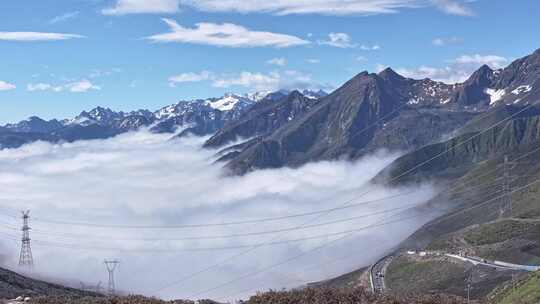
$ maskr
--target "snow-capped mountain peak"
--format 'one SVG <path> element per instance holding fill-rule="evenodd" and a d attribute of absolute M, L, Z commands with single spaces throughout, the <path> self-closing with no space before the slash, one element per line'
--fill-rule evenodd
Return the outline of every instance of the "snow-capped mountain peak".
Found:
<path fill-rule="evenodd" d="M 228 111 L 233 110 L 236 105 L 241 102 L 245 103 L 250 104 L 254 103 L 254 101 L 246 97 L 231 93 L 229 93 L 218 99 L 210 99 L 206 100 L 206 104 L 210 106 L 211 108 L 222 111 Z"/>

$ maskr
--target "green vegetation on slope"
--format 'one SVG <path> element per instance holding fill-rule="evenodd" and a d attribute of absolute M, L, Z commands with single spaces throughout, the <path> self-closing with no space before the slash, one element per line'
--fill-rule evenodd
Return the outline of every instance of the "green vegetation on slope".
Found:
<path fill-rule="evenodd" d="M 540 303 L 540 273 L 534 273 L 528 278 L 519 283 L 515 286 L 509 286 L 499 294 L 495 295 L 495 304 L 535 304 Z"/>
<path fill-rule="evenodd" d="M 385 280 L 389 289 L 392 294 L 402 295 L 411 294 L 420 294 L 432 292 L 450 293 L 451 292 L 462 295 L 465 288 L 465 281 L 469 269 L 468 265 L 448 262 L 443 259 L 431 260 L 413 260 L 405 256 L 401 256 L 392 261 L 388 268 Z"/>
<path fill-rule="evenodd" d="M 465 233 L 464 238 L 468 244 L 477 246 L 496 243 L 508 240 L 515 237 L 521 236 L 532 228 L 537 226 L 531 223 L 509 220 L 505 220 L 486 224 Z"/>

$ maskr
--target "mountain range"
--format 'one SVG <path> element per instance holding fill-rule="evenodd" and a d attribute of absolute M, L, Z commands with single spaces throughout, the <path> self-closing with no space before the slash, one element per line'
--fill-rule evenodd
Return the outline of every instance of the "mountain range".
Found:
<path fill-rule="evenodd" d="M 181 101 L 175 104 L 164 107 L 156 111 L 140 110 L 129 112 L 116 111 L 103 107 L 98 107 L 88 111 L 84 111 L 74 118 L 60 120 L 56 119 L 46 120 L 33 116 L 25 120 L 0 126 L 0 148 L 15 148 L 27 143 L 39 140 L 53 142 L 108 138 L 129 131 L 138 129 L 142 127 L 149 127 L 155 133 L 172 133 L 178 128 L 184 128 L 182 135 L 190 133 L 197 135 L 206 135 L 214 133 L 221 128 L 229 121 L 235 120 L 243 113 L 259 102 L 272 102 L 285 97 L 290 92 L 283 90 L 275 92 L 259 92 L 242 95 L 227 93 L 223 97 L 186 101 Z M 303 94 L 312 99 L 327 95 L 322 91 L 314 91 L 304 90 Z"/>
<path fill-rule="evenodd" d="M 380 148 L 402 151 L 413 150 L 451 136 L 458 129 L 479 115 L 504 107 L 523 107 L 540 99 L 540 50 L 514 62 L 504 69 L 494 70 L 484 64 L 464 82 L 450 85 L 428 79 L 416 80 L 404 77 L 389 68 L 377 73 L 361 72 L 329 95 L 313 101 L 301 99 L 294 91 L 288 98 L 263 109 L 255 107 L 244 113 L 241 118 L 227 124 L 206 143 L 207 147 L 217 148 L 242 138 L 250 139 L 224 154 L 222 159 L 227 161 L 226 167 L 236 174 L 241 174 L 257 169 L 301 165 L 311 161 L 341 158 L 354 159 Z M 290 108 L 294 104 L 294 119 L 282 119 L 284 106 Z"/>
<path fill-rule="evenodd" d="M 464 252 L 471 256 L 525 265 L 540 265 L 540 207 L 538 182 L 540 178 L 540 90 L 540 49 L 529 55 L 514 61 L 506 68 L 494 70 L 484 64 L 462 83 L 448 84 L 427 79 L 416 80 L 404 77 L 389 68 L 376 73 L 361 72 L 331 93 L 304 91 L 281 91 L 242 95 L 228 94 L 219 98 L 179 102 L 156 111 L 142 110 L 126 113 L 99 107 L 71 119 L 46 121 L 36 117 L 21 122 L 0 127 L 0 148 L 15 147 L 37 140 L 56 142 L 109 137 L 145 126 L 157 133 L 171 133 L 171 137 L 191 134 L 211 136 L 203 146 L 217 151 L 218 160 L 230 173 L 239 175 L 265 168 L 296 167 L 313 161 L 343 159 L 354 160 L 377 150 L 399 151 L 402 155 L 376 176 L 372 182 L 393 185 L 413 184 L 429 180 L 440 192 L 423 207 L 444 210 L 441 215 L 423 226 L 389 254 L 394 256 L 386 270 L 388 289 L 397 293 L 401 290 L 420 293 L 441 292 L 465 296 L 464 278 L 472 277 L 473 298 L 485 298 L 495 287 L 513 280 L 513 274 L 492 272 L 464 267 L 439 256 L 415 258 L 400 254 L 409 250 L 449 253 Z M 501 203 L 501 166 L 506 158 L 521 161 L 512 168 L 512 192 L 508 194 L 512 199 L 512 207 L 509 212 Z M 337 280 L 345 286 L 354 286 L 367 271 L 361 268 Z"/>

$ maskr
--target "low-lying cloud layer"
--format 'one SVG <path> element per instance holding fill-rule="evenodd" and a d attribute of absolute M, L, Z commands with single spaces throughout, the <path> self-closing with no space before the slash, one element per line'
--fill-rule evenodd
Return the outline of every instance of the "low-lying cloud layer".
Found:
<path fill-rule="evenodd" d="M 426 201 L 434 193 L 429 186 L 413 189 L 386 189 L 368 182 L 379 170 L 391 162 L 396 156 L 381 153 L 367 157 L 357 162 L 321 162 L 294 169 L 263 170 L 240 177 L 226 177 L 220 166 L 214 164 L 214 151 L 200 149 L 203 138 L 190 138 L 172 141 L 169 135 L 157 135 L 143 131 L 121 135 L 112 139 L 53 145 L 46 143 L 34 143 L 18 149 L 0 151 L 0 182 L 3 190 L 0 194 L 0 231 L 3 236 L 0 246 L 10 253 L 4 264 L 15 269 L 18 246 L 20 220 L 16 210 L 31 209 L 32 242 L 37 273 L 79 286 L 80 281 L 88 283 L 106 282 L 107 278 L 103 260 L 116 258 L 122 261 L 117 273 L 117 285 L 121 290 L 173 298 L 189 297 L 224 299 L 238 298 L 262 289 L 291 287 L 335 276 L 365 265 L 396 244 L 434 215 L 411 213 L 404 217 L 402 212 Z M 349 230 L 357 230 L 353 235 L 271 269 L 267 267 L 344 237 Z M 262 269 L 266 271 L 207 292 L 201 292 L 236 278 Z M 306 214 L 314 214 L 268 221 L 229 225 L 224 223 Z M 318 211 L 342 206 L 348 201 L 354 206 L 329 212 Z M 217 263 L 221 265 L 195 275 L 190 275 Z M 205 227 L 184 227 L 198 224 L 219 224 Z M 369 227 L 385 221 L 394 224 Z M 393 196 L 392 199 L 364 202 Z M 305 225 L 303 229 L 290 229 Z"/>

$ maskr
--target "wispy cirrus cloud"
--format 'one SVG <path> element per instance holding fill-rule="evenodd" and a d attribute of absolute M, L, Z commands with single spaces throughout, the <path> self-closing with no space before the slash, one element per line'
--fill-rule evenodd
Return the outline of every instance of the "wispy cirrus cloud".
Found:
<path fill-rule="evenodd" d="M 346 33 L 337 33 L 331 32 L 333 33 L 328 34 L 328 39 L 326 40 L 320 40 L 319 39 L 318 44 L 322 45 L 326 45 L 339 48 L 354 48 L 358 45 L 354 43 L 353 44 L 351 37 Z"/>
<path fill-rule="evenodd" d="M 458 44 L 463 42 L 464 40 L 463 38 L 457 37 L 453 36 L 455 37 L 442 37 L 436 38 L 432 40 L 432 44 L 439 47 L 454 44 Z"/>
<path fill-rule="evenodd" d="M 7 91 L 16 89 L 16 87 L 15 85 L 5 81 L 1 81 L 0 79 L 0 91 Z"/>
<path fill-rule="evenodd" d="M 86 79 L 81 79 L 83 80 L 75 81 L 71 82 L 60 85 L 54 85 L 47 83 L 32 83 L 27 85 L 27 91 L 31 92 L 44 91 L 57 92 L 61 92 L 65 91 L 75 93 L 84 93 L 90 91 L 96 90 L 101 90 L 101 87 L 94 84 Z"/>
<path fill-rule="evenodd" d="M 287 60 L 285 58 L 281 57 L 279 58 L 274 58 L 267 61 L 267 64 L 279 66 L 283 66 L 287 65 Z"/>
<path fill-rule="evenodd" d="M 360 49 L 366 51 L 377 51 L 381 49 L 381 46 L 377 44 L 371 45 L 366 45 L 364 44 L 359 46 Z"/>
<path fill-rule="evenodd" d="M 471 55 L 462 55 L 452 61 L 461 64 L 472 64 L 481 65 L 486 64 L 496 69 L 501 68 L 508 62 L 508 59 L 504 57 L 495 55 L 486 55 L 475 54 Z"/>
<path fill-rule="evenodd" d="M 367 16 L 372 15 L 397 13 L 404 9 L 434 7 L 448 14 L 467 16 L 474 15 L 473 11 L 460 0 L 302 0 L 298 1 L 282 0 L 267 1 L 253 0 L 184 0 L 182 4 L 202 11 L 211 12 L 266 13 L 278 15 L 307 14 L 332 15 L 338 16 L 349 15 L 354 15 Z"/>
<path fill-rule="evenodd" d="M 455 0 L 432 0 L 434 6 L 440 10 L 448 14 L 454 15 L 465 16 L 474 16 L 475 14 L 472 9 L 464 4 L 463 1 Z M 470 0 L 467 2 L 471 2 Z"/>
<path fill-rule="evenodd" d="M 170 14 L 175 13 L 179 11 L 180 0 L 116 0 L 113 6 L 106 8 L 102 10 L 102 14 L 107 15 L 113 15 L 113 16 L 133 14 Z"/>
<path fill-rule="evenodd" d="M 494 55 L 486 55 L 474 54 L 472 55 L 462 55 L 454 59 L 447 61 L 447 65 L 442 67 L 422 66 L 415 68 L 400 68 L 395 71 L 407 77 L 418 79 L 428 78 L 447 83 L 457 83 L 462 82 L 469 78 L 474 71 L 484 64 L 496 69 L 502 68 L 510 61 L 505 57 Z"/>
<path fill-rule="evenodd" d="M 65 22 L 71 19 L 73 19 L 77 17 L 80 13 L 79 11 L 75 11 L 73 12 L 69 12 L 55 17 L 50 20 L 49 21 L 50 24 L 55 24 Z"/>
<path fill-rule="evenodd" d="M 214 77 L 214 73 L 207 71 L 202 71 L 199 73 L 189 72 L 176 75 L 170 77 L 169 80 L 169 85 L 172 87 L 176 86 L 177 84 L 189 82 L 198 82 L 212 79 Z"/>
<path fill-rule="evenodd" d="M 75 39 L 82 38 L 86 37 L 81 35 L 75 34 L 57 33 L 35 32 L 0 32 L 0 41 L 17 41 L 22 42 L 45 41 L 57 41 Z"/>
<path fill-rule="evenodd" d="M 210 81 L 212 86 L 218 88 L 226 88 L 237 87 L 246 88 L 250 90 L 263 91 L 275 91 L 281 89 L 299 89 L 330 90 L 334 88 L 331 85 L 319 83 L 313 79 L 311 75 L 295 70 L 288 70 L 284 71 L 275 71 L 267 73 L 244 71 L 237 73 L 215 73 L 210 71 L 192 72 L 183 73 L 172 76 L 168 79 L 170 87 L 174 87 L 183 83 Z"/>
<path fill-rule="evenodd" d="M 262 31 L 253 31 L 242 26 L 230 23 L 217 24 L 213 23 L 197 23 L 194 28 L 183 27 L 173 20 L 164 18 L 163 21 L 170 27 L 170 32 L 151 36 L 146 38 L 154 42 L 171 42 L 229 47 L 237 48 L 242 47 L 270 47 L 283 48 L 309 44 L 310 42 L 295 36 L 285 34 Z"/>
<path fill-rule="evenodd" d="M 248 0 L 187 0 L 182 3 L 203 11 L 220 12 L 228 12 L 230 11 L 243 13 L 262 12 L 270 13 L 278 15 L 305 14 L 340 15 L 369 15 L 395 13 L 404 8 L 418 7 L 422 1 L 414 0 L 320 0 L 298 1 L 280 0 L 270 1 Z"/>

